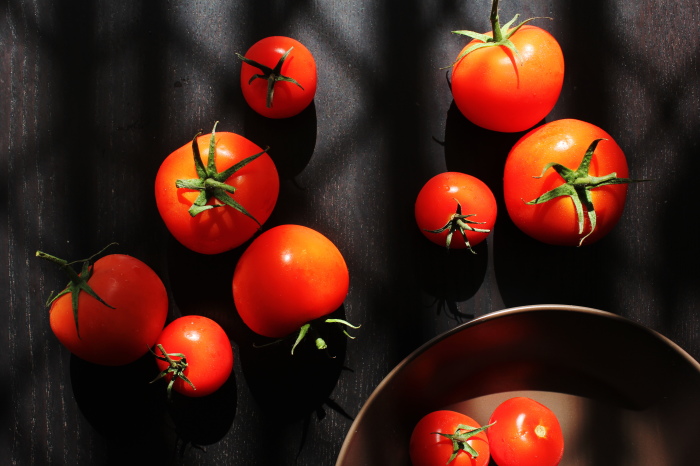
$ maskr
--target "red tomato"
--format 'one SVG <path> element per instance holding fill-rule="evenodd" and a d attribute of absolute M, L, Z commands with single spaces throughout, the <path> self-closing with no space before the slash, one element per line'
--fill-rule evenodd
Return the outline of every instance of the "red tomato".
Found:
<path fill-rule="evenodd" d="M 279 178 L 273 161 L 262 149 L 244 137 L 233 133 L 213 131 L 211 134 L 197 137 L 190 143 L 183 146 L 172 153 L 163 161 L 157 173 L 155 183 L 155 193 L 158 210 L 171 234 L 186 247 L 196 252 L 207 254 L 216 254 L 235 248 L 251 238 L 269 217 L 276 203 L 279 190 Z M 209 158 L 212 145 L 214 147 L 215 161 L 214 166 Z M 243 166 L 239 166 L 245 159 L 259 155 Z"/>
<path fill-rule="evenodd" d="M 505 164 L 504 181 L 504 192 L 506 208 L 512 220 L 523 232 L 540 241 L 551 244 L 574 246 L 593 243 L 608 234 L 621 217 L 626 200 L 628 177 L 628 167 L 624 153 L 608 133 L 589 123 L 571 119 L 551 122 L 532 130 L 521 138 L 510 151 Z M 571 182 L 566 182 L 559 170 L 567 177 L 572 177 Z"/>
<path fill-rule="evenodd" d="M 447 464 L 454 466 L 484 466 L 489 463 L 490 449 L 486 435 L 482 427 L 473 419 L 463 414 L 453 411 L 441 410 L 429 413 L 420 420 L 414 428 L 410 439 L 409 452 L 413 466 L 443 466 Z M 473 449 L 470 453 L 469 448 Z"/>
<path fill-rule="evenodd" d="M 218 323 L 206 317 L 194 315 L 188 315 L 179 318 L 167 325 L 158 338 L 154 352 L 156 356 L 156 362 L 161 373 L 158 378 L 165 377 L 171 384 L 168 389 L 172 388 L 179 393 L 192 397 L 200 397 L 208 395 L 219 389 L 228 379 L 233 369 L 234 357 L 230 341 L 226 333 Z"/>
<path fill-rule="evenodd" d="M 349 273 L 345 260 L 336 246 L 322 234 L 307 227 L 296 225 L 281 225 L 264 232 L 252 242 L 240 258 L 234 272 L 232 287 L 235 305 L 240 316 L 250 329 L 261 335 L 273 338 L 281 338 L 293 333 L 309 322 L 327 315 L 339 308 L 347 296 L 349 288 Z"/>
<path fill-rule="evenodd" d="M 246 101 L 257 113 L 270 118 L 286 118 L 299 114 L 313 101 L 317 87 L 317 70 L 315 60 L 311 52 L 300 42 L 292 38 L 280 36 L 272 36 L 259 40 L 246 52 L 245 56 L 238 55 L 243 61 L 240 78 L 241 90 Z"/>
<path fill-rule="evenodd" d="M 515 132 L 527 130 L 539 122 L 552 110 L 558 99 L 562 88 L 564 75 L 564 60 L 562 51 L 557 41 L 546 30 L 530 25 L 524 25 L 508 36 L 510 22 L 501 28 L 497 20 L 493 26 L 499 36 L 508 39 L 516 49 L 517 53 L 505 45 L 500 45 L 477 48 L 464 55 L 470 48 L 493 40 L 494 33 L 478 34 L 467 31 L 455 31 L 475 38 L 462 49 L 452 69 L 451 87 L 455 103 L 463 115 L 474 124 L 490 130 L 505 132 Z"/>
<path fill-rule="evenodd" d="M 536 401 L 525 397 L 516 397 L 505 401 L 496 408 L 490 418 L 489 423 L 493 424 L 487 431 L 487 435 L 494 461 L 500 466 L 557 466 L 561 460 L 564 450 L 564 439 L 560 425 L 556 416 L 550 409 Z"/>
<path fill-rule="evenodd" d="M 164 284 L 155 272 L 143 262 L 129 255 L 113 254 L 98 259 L 90 266 L 90 260 L 84 261 L 80 277 L 70 268 L 71 284 L 50 303 L 50 326 L 59 341 L 72 353 L 82 359 L 96 364 L 114 366 L 128 364 L 142 357 L 154 343 L 163 328 L 168 312 L 168 297 Z M 36 255 L 52 260 L 68 270 L 71 264 L 41 252 Z M 77 293 L 79 306 L 74 310 L 72 300 Z M 99 299 L 89 294 L 94 293 Z"/>
<path fill-rule="evenodd" d="M 487 185 L 473 176 L 456 172 L 445 172 L 432 177 L 421 189 L 415 203 L 415 217 L 419 228 L 428 239 L 437 244 L 455 249 L 471 248 L 483 241 L 494 227 L 497 213 L 497 205 L 494 195 Z"/>

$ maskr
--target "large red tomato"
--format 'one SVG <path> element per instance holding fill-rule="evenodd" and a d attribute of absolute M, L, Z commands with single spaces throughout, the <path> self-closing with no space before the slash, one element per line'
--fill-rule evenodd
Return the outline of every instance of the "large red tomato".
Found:
<path fill-rule="evenodd" d="M 596 126 L 579 120 L 566 119 L 551 122 L 534 129 L 522 137 L 514 146 L 507 157 L 504 174 L 504 197 L 507 210 L 514 223 L 525 233 L 538 240 L 550 244 L 574 246 L 593 243 L 608 234 L 621 217 L 626 200 L 628 177 L 628 165 L 623 151 L 608 133 Z"/>
<path fill-rule="evenodd" d="M 164 284 L 158 276 L 148 265 L 133 257 L 121 254 L 113 254 L 102 257 L 90 265 L 90 260 L 82 261 L 83 267 L 80 276 L 64 261 L 42 252 L 37 252 L 38 256 L 52 260 L 68 271 L 71 281 L 68 288 L 52 300 L 50 307 L 50 326 L 59 341 L 72 353 L 82 359 L 97 364 L 114 366 L 127 364 L 143 356 L 154 343 L 162 330 L 168 313 L 168 297 Z"/>
<path fill-rule="evenodd" d="M 251 330 L 266 337 L 281 338 L 291 334 L 310 322 L 330 314 L 341 306 L 349 291 L 349 272 L 345 261 L 340 251 L 327 237 L 308 227 L 297 225 L 281 225 L 264 232 L 250 244 L 237 263 L 232 282 L 232 290 L 236 308 L 241 318 Z"/>
<path fill-rule="evenodd" d="M 564 75 L 564 60 L 562 50 L 555 38 L 545 30 L 528 24 L 510 29 L 511 22 L 501 28 L 497 15 L 497 1 L 495 1 L 492 16 L 493 31 L 485 34 L 480 34 L 469 31 L 454 31 L 475 38 L 461 50 L 452 69 L 451 87 L 455 103 L 464 116 L 473 123 L 486 129 L 504 132 L 515 132 L 527 130 L 539 122 L 552 110 L 558 99 L 562 88 Z M 483 46 L 495 41 L 495 45 Z"/>
<path fill-rule="evenodd" d="M 257 113 L 270 118 L 286 118 L 296 115 L 305 109 L 313 101 L 317 86 L 317 71 L 315 59 L 310 51 L 300 42 L 292 38 L 281 36 L 270 36 L 257 42 L 243 55 L 237 54 L 243 62 L 241 70 L 240 81 L 242 92 L 246 101 Z"/>
<path fill-rule="evenodd" d="M 412 466 L 443 466 L 447 464 L 451 466 L 488 466 L 490 455 L 490 447 L 483 427 L 470 417 L 458 412 L 447 410 L 438 410 L 430 413 L 423 417 L 415 426 L 410 439 L 409 450 Z"/>
<path fill-rule="evenodd" d="M 233 133 L 212 131 L 211 134 L 195 137 L 192 143 L 186 144 L 169 155 L 162 163 L 157 173 L 155 183 L 155 194 L 158 210 L 168 229 L 179 242 L 193 251 L 206 254 L 216 254 L 235 248 L 251 238 L 269 217 L 276 203 L 279 191 L 279 177 L 273 161 L 262 149 L 248 139 Z"/>
<path fill-rule="evenodd" d="M 456 172 L 445 172 L 432 177 L 421 189 L 416 200 L 414 210 L 416 221 L 421 231 L 428 239 L 437 244 L 455 249 L 471 248 L 485 240 L 494 226 L 497 213 L 497 206 L 495 198 L 489 187 L 479 179 L 467 174 Z"/>

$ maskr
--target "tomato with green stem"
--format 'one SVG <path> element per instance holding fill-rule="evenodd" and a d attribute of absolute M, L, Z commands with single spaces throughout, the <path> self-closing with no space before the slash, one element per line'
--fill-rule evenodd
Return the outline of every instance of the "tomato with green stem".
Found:
<path fill-rule="evenodd" d="M 317 69 L 315 59 L 307 47 L 297 40 L 282 36 L 271 36 L 262 39 L 254 44 L 244 55 L 236 54 L 242 61 L 240 83 L 243 95 L 249 106 L 259 114 L 269 118 L 287 118 L 297 115 L 310 105 L 314 98 L 317 87 Z"/>
<path fill-rule="evenodd" d="M 512 27 L 519 15 L 503 26 L 499 25 L 498 0 L 492 2 L 491 20 L 492 31 L 484 34 L 468 31 L 452 31 L 456 34 L 468 36 L 473 39 L 461 51 L 452 67 L 451 88 L 455 104 L 463 115 L 473 123 L 486 129 L 503 132 L 517 132 L 527 130 L 545 118 L 556 104 L 562 89 L 564 74 L 564 58 L 560 45 L 552 35 L 545 30 L 527 23 L 535 18 L 528 19 Z"/>
<path fill-rule="evenodd" d="M 157 173 L 155 183 L 155 193 L 157 208 L 167 228 L 180 243 L 193 251 L 205 254 L 215 254 L 227 251 L 239 246 L 250 239 L 262 226 L 272 213 L 277 201 L 279 190 L 279 177 L 274 163 L 267 153 L 251 141 L 237 134 L 228 132 L 216 132 L 216 123 L 210 135 L 197 134 L 192 141 L 173 152 L 163 161 Z"/>
<path fill-rule="evenodd" d="M 456 466 L 485 466 L 489 464 L 490 452 L 489 444 L 485 431 L 492 426 L 482 426 L 469 416 L 455 411 L 447 410 L 439 410 L 428 413 L 416 424 L 412 432 L 409 445 L 409 454 L 413 466 L 441 466 L 445 465 Z"/>
<path fill-rule="evenodd" d="M 68 275 L 70 282 L 67 287 L 49 301 L 49 316 L 50 326 L 57 339 L 74 355 L 89 362 L 102 365 L 115 366 L 128 364 L 142 357 L 154 343 L 164 326 L 169 308 L 166 288 L 157 274 L 145 263 L 131 256 L 120 254 L 110 254 L 93 261 L 102 251 L 86 259 L 70 262 L 38 250 L 36 256 L 54 262 Z M 73 265 L 81 265 L 80 273 L 73 269 Z"/>
<path fill-rule="evenodd" d="M 154 381 L 164 378 L 168 382 L 167 389 L 169 399 L 172 395 L 172 390 L 189 397 L 200 397 L 210 395 L 223 386 L 233 372 L 234 356 L 230 340 L 222 327 L 215 321 L 207 317 L 196 315 L 187 315 L 174 320 L 166 326 L 158 337 L 153 352 L 160 372 Z"/>
<path fill-rule="evenodd" d="M 432 177 L 420 190 L 415 203 L 414 212 L 417 224 L 424 236 L 434 243 L 454 249 L 467 249 L 474 253 L 472 248 L 486 239 L 494 227 L 497 215 L 497 203 L 491 190 L 484 182 L 473 176 L 458 172 L 444 172 Z"/>

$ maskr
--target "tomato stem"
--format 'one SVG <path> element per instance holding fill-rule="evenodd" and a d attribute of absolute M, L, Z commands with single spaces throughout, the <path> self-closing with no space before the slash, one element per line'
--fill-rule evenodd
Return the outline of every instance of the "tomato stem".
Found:
<path fill-rule="evenodd" d="M 273 105 L 274 85 L 279 81 L 289 82 L 296 85 L 303 90 L 303 86 L 293 78 L 286 76 L 281 73 L 281 69 L 285 61 L 293 49 L 291 46 L 280 58 L 274 68 L 270 68 L 266 66 L 237 53 L 238 58 L 244 62 L 254 67 L 259 69 L 261 73 L 256 74 L 251 77 L 248 83 L 249 85 L 256 79 L 263 79 L 267 81 L 266 107 L 270 109 Z"/>
<path fill-rule="evenodd" d="M 179 353 L 167 353 L 162 344 L 157 344 L 156 348 L 161 352 L 162 356 L 159 356 L 153 349 L 149 348 L 150 352 L 158 359 L 168 363 L 168 367 L 159 373 L 150 383 L 153 383 L 169 374 L 171 375 L 170 379 L 167 386 L 167 397 L 170 402 L 172 399 L 172 388 L 177 378 L 181 379 L 191 386 L 193 390 L 197 390 L 195 386 L 185 375 L 184 372 L 188 365 L 185 354 Z M 173 357 L 179 358 L 174 360 Z"/>
<path fill-rule="evenodd" d="M 441 228 L 434 230 L 424 230 L 427 232 L 437 234 L 449 229 L 446 239 L 446 247 L 449 251 L 454 232 L 459 231 L 463 239 L 466 246 L 471 253 L 476 254 L 472 248 L 465 231 L 471 231 L 483 233 L 489 233 L 491 229 L 483 229 L 472 227 L 473 224 L 483 224 L 487 222 L 477 222 L 469 219 L 477 214 L 462 214 L 462 207 L 459 201 L 455 198 L 452 198 L 457 202 L 457 207 L 455 213 L 451 215 L 447 223 Z"/>
<path fill-rule="evenodd" d="M 453 434 L 447 434 L 439 432 L 433 432 L 430 434 L 436 434 L 452 440 L 453 449 L 452 454 L 447 463 L 448 464 L 454 460 L 460 451 L 465 451 L 474 458 L 478 458 L 479 454 L 468 442 L 470 438 L 486 430 L 496 423 L 495 422 L 478 428 L 461 424 L 458 425 Z"/>

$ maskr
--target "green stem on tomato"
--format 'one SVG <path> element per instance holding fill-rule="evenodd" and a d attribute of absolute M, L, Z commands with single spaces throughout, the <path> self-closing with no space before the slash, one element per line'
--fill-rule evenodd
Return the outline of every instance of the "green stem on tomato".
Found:
<path fill-rule="evenodd" d="M 150 383 L 153 383 L 170 374 L 171 376 L 167 386 L 167 396 L 168 400 L 172 400 L 172 388 L 177 378 L 181 379 L 191 386 L 193 390 L 197 390 L 195 386 L 185 375 L 184 372 L 188 365 L 185 354 L 179 353 L 167 353 L 162 344 L 157 344 L 156 348 L 161 352 L 162 356 L 159 356 L 153 349 L 149 348 L 152 354 L 158 359 L 167 363 L 169 365 L 155 377 Z M 174 360 L 173 357 L 179 358 Z"/>

